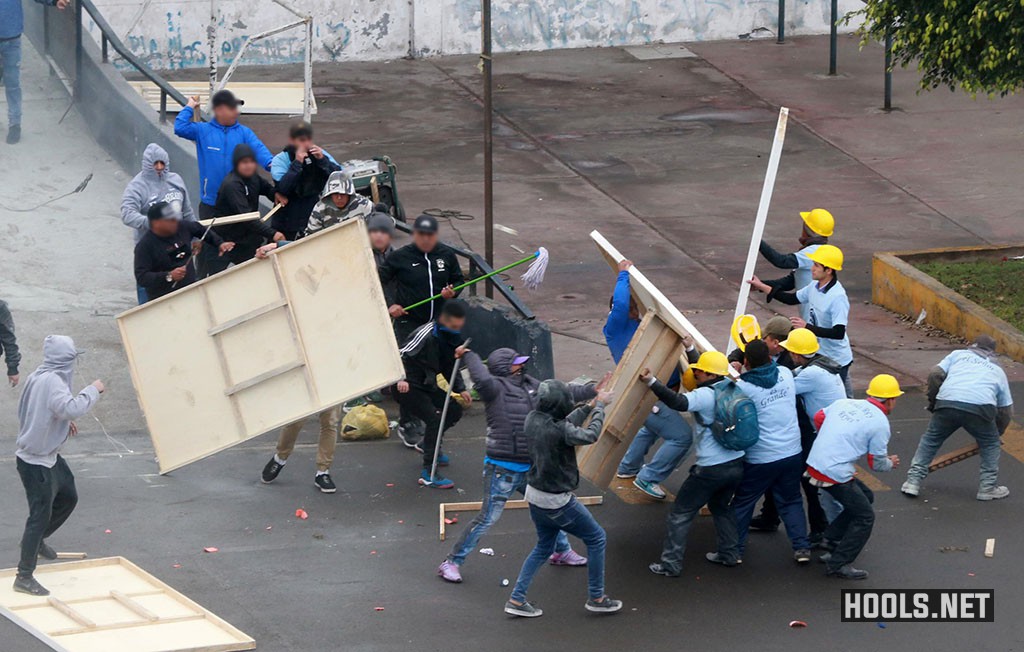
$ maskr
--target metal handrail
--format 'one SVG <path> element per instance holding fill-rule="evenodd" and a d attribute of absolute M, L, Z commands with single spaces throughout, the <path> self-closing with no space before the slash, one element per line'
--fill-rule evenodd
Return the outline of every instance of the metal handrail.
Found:
<path fill-rule="evenodd" d="M 529 307 L 525 305 L 512 288 L 501 282 L 491 283 L 491 279 L 484 282 L 491 285 L 501 293 L 512 307 L 525 319 L 530 320 L 535 319 L 535 315 Z M 475 252 L 445 243 L 449 247 L 454 250 L 456 254 L 468 260 L 470 277 L 477 278 L 475 272 L 480 271 L 480 276 L 490 273 L 493 269 L 482 256 Z M 407 234 L 412 234 L 412 229 L 408 224 L 396 221 L 396 228 Z M 472 296 L 476 296 L 477 283 L 468 288 Z"/>
<path fill-rule="evenodd" d="M 84 51 L 82 40 L 82 27 L 83 9 L 88 12 L 101 34 L 102 63 L 109 63 L 108 46 L 112 47 L 119 55 L 147 79 L 155 84 L 161 90 L 160 109 L 160 121 L 165 124 L 167 117 L 167 98 L 170 97 L 181 106 L 187 105 L 188 99 L 133 53 L 121 40 L 91 0 L 76 0 L 76 72 L 75 81 L 76 91 L 81 78 L 82 62 Z"/>

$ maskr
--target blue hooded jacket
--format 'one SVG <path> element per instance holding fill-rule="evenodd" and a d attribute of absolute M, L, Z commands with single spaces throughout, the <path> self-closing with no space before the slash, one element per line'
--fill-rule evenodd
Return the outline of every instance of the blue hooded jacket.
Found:
<path fill-rule="evenodd" d="M 233 170 L 232 156 L 236 146 L 246 144 L 252 148 L 257 162 L 262 168 L 269 169 L 273 157 L 269 149 L 265 146 L 251 129 L 238 122 L 226 127 L 219 124 L 214 120 L 209 122 L 193 122 L 193 109 L 185 106 L 179 113 L 175 121 L 174 133 L 178 136 L 195 142 L 200 180 L 200 201 L 209 206 L 215 206 L 218 190 L 225 176 Z"/>
<path fill-rule="evenodd" d="M 0 0 L 0 40 L 12 39 L 21 35 L 24 27 L 24 15 L 21 0 Z M 34 0 L 39 3 L 48 6 L 54 6 L 57 0 Z"/>

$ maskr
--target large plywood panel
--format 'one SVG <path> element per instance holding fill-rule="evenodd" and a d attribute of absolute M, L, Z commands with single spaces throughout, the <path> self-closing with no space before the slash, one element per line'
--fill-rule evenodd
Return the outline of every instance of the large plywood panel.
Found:
<path fill-rule="evenodd" d="M 172 470 L 263 433 L 401 379 L 403 370 L 363 222 L 352 220 L 282 248 L 266 260 L 251 261 L 117 316 L 135 387 L 157 452 L 161 472 Z"/>
<path fill-rule="evenodd" d="M 54 564 L 39 567 L 36 572 L 38 580 L 52 592 L 50 598 L 15 593 L 11 587 L 16 568 L 0 571 L 0 612 L 58 652 L 108 652 L 119 650 L 138 652 L 223 652 L 255 649 L 253 639 L 125 559 L 115 557 Z"/>

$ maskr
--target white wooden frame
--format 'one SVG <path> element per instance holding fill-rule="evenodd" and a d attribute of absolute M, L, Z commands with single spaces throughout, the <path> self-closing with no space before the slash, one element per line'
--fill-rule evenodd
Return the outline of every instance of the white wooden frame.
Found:
<path fill-rule="evenodd" d="M 117 319 L 140 405 L 147 422 L 162 474 L 399 380 L 404 372 L 363 220 L 350 220 L 276 250 L 267 260 L 252 260 L 119 315 Z"/>

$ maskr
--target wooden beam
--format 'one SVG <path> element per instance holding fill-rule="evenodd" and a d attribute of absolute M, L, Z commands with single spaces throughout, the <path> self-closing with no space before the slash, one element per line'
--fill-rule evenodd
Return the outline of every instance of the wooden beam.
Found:
<path fill-rule="evenodd" d="M 213 224 L 216 226 L 224 226 L 237 223 L 252 221 L 260 219 L 260 215 L 258 211 L 243 213 L 234 215 L 211 218 L 199 220 L 200 224 L 207 227 Z"/>
<path fill-rule="evenodd" d="M 296 360 L 278 366 L 244 381 L 238 383 L 231 387 L 225 389 L 225 394 L 230 396 L 292 370 L 306 365 L 302 360 Z"/>
<path fill-rule="evenodd" d="M 83 552 L 57 552 L 57 560 L 82 560 L 87 558 L 87 553 Z"/>
<path fill-rule="evenodd" d="M 265 305 L 248 312 L 244 314 L 209 328 L 207 332 L 211 336 L 216 335 L 267 313 L 285 306 L 288 304 L 287 299 L 281 297 Z"/>
<path fill-rule="evenodd" d="M 153 622 L 159 621 L 160 617 L 122 592 L 115 590 L 111 590 L 110 595 L 113 599 L 137 615 L 148 621 Z"/>
<path fill-rule="evenodd" d="M 935 458 L 929 466 L 929 472 L 946 467 L 974 456 L 978 454 L 980 450 L 977 444 L 972 445 L 961 448 Z"/>
<path fill-rule="evenodd" d="M 47 598 L 47 602 L 50 606 L 77 623 L 82 627 L 88 629 L 95 629 L 97 624 L 61 600 L 52 596 Z"/>
<path fill-rule="evenodd" d="M 482 501 L 439 503 L 439 537 L 441 541 L 445 541 L 445 516 L 447 512 L 477 511 L 481 509 L 483 504 Z M 603 504 L 604 496 L 578 496 L 577 501 L 581 504 L 587 506 L 594 506 Z M 526 500 L 510 500 L 506 502 L 505 509 L 527 509 L 529 505 Z"/>

